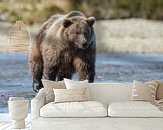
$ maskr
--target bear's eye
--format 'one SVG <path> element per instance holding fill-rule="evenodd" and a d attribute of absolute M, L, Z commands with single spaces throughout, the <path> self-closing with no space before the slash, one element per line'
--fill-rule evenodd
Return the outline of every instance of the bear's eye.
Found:
<path fill-rule="evenodd" d="M 80 31 L 76 31 L 77 36 L 78 34 L 82 34 L 81 33 Z"/>

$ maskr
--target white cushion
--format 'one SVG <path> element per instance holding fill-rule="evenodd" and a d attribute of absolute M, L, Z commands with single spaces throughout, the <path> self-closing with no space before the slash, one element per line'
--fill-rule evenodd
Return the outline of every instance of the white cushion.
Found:
<path fill-rule="evenodd" d="M 149 102 L 141 101 L 130 101 L 126 102 L 113 102 L 109 105 L 108 110 L 108 116 L 115 117 L 163 117 L 163 111 L 161 111 L 156 107 Z"/>
<path fill-rule="evenodd" d="M 80 81 L 75 81 L 68 79 L 64 78 L 64 82 L 67 89 L 73 89 L 84 88 L 82 87 L 87 88 L 86 93 L 86 95 L 90 101 L 89 87 L 89 83 L 88 80 Z"/>
<path fill-rule="evenodd" d="M 51 102 L 47 104 L 40 109 L 40 116 L 43 117 L 103 117 L 107 116 L 107 107 L 100 102 L 94 101 L 87 101 L 83 102 L 71 102 L 61 103 L 57 103 Z"/>

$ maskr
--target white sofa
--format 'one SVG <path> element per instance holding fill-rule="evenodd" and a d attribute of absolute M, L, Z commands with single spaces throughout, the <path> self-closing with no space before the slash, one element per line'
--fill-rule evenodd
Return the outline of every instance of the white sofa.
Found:
<path fill-rule="evenodd" d="M 87 117 L 82 117 L 82 112 L 74 113 L 78 115 L 70 118 L 61 116 L 62 117 L 56 116 L 55 118 L 55 110 L 60 111 L 58 107 L 54 106 L 57 104 L 51 102 L 51 103 L 45 105 L 45 98 L 44 89 L 41 89 L 35 98 L 31 102 L 32 125 L 31 126 L 32 130 L 163 130 L 163 112 L 158 110 L 155 106 L 147 102 L 137 101 L 130 101 L 132 88 L 132 84 L 120 83 L 90 83 L 90 92 L 91 100 L 102 102 L 103 106 L 99 104 L 93 107 L 99 108 L 100 112 L 94 114 L 98 116 L 92 116 L 92 113 Z M 63 115 L 61 111 L 60 114 L 64 116 L 64 112 L 62 109 Z M 46 109 L 51 112 L 47 113 Z M 92 112 L 94 110 L 89 110 Z"/>

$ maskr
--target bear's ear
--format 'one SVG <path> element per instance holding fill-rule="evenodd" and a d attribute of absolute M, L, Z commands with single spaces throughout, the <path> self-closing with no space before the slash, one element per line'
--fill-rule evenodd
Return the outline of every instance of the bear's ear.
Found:
<path fill-rule="evenodd" d="M 90 26 L 94 26 L 93 25 L 95 22 L 95 18 L 93 17 L 89 17 L 86 21 Z"/>
<path fill-rule="evenodd" d="M 71 25 L 72 23 L 73 22 L 69 19 L 64 19 L 63 21 L 63 25 L 65 28 Z"/>

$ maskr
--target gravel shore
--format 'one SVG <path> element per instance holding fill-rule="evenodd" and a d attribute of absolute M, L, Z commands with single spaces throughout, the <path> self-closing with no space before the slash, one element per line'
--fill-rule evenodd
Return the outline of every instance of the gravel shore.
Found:
<path fill-rule="evenodd" d="M 163 22 L 161 21 L 156 21 L 140 19 L 127 19 L 125 20 L 114 20 L 102 21 L 98 21 L 95 27 L 95 29 L 97 37 L 97 45 L 98 51 L 103 52 L 142 52 L 140 53 L 146 52 L 151 53 L 149 52 L 156 53 L 163 53 Z"/>
<path fill-rule="evenodd" d="M 141 19 L 126 19 L 122 20 L 120 19 L 118 20 L 107 20 L 97 21 L 95 25 L 95 30 L 97 38 L 97 50 L 100 52 L 142 52 L 140 53 L 146 52 L 151 53 L 149 52 L 156 53 L 163 53 L 163 22 L 161 21 L 156 21 Z M 10 31 L 11 24 L 4 23 L 0 23 L 0 36 L 1 34 L 0 43 L 0 51 L 3 52 L 9 51 L 8 35 L 9 29 Z M 29 29 L 32 37 L 35 35 L 38 30 L 40 25 L 36 25 L 29 27 Z"/>

